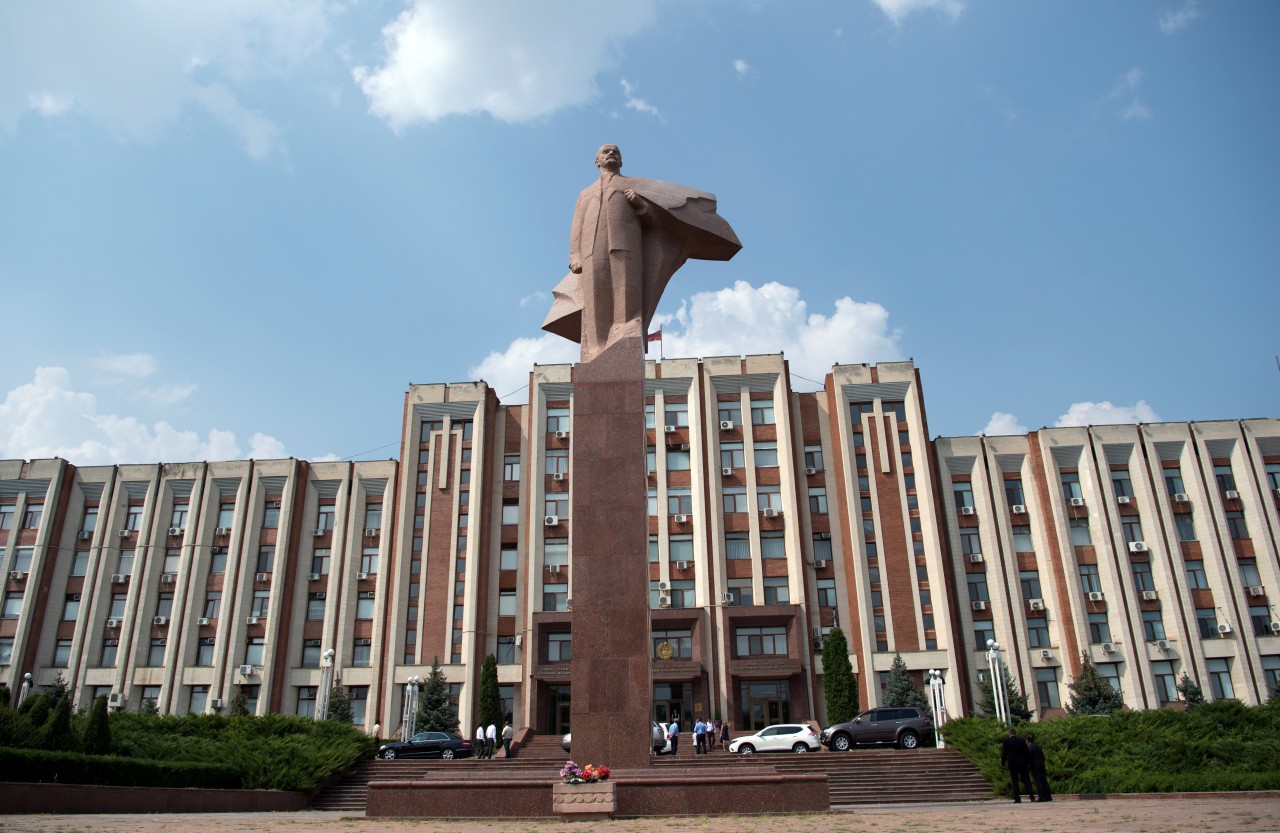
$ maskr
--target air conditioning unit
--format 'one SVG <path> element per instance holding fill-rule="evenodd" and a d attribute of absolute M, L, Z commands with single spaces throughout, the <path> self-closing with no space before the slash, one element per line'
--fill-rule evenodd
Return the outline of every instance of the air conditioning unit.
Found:
<path fill-rule="evenodd" d="M 735 470 L 731 467 L 722 467 L 722 476 L 732 476 Z"/>
<path fill-rule="evenodd" d="M 1278 488 L 1274 490 L 1277 497 L 1280 497 L 1280 488 Z"/>
<path fill-rule="evenodd" d="M 1239 495 L 1238 491 L 1234 490 L 1227 490 L 1223 492 L 1223 496 L 1225 500 L 1235 500 L 1239 499 Z"/>
<path fill-rule="evenodd" d="M 561 565 L 557 564 L 547 564 L 546 568 L 549 573 L 555 574 L 559 574 L 561 570 Z"/>
<path fill-rule="evenodd" d="M 1026 514 L 1027 510 L 1026 505 L 1022 504 L 1015 504 L 1011 506 L 1011 513 L 1017 515 L 1021 515 Z"/>
<path fill-rule="evenodd" d="M 129 574 L 111 574 L 111 584 L 118 584 L 127 583 L 129 579 Z"/>
<path fill-rule="evenodd" d="M 239 665 L 239 673 L 243 676 L 251 676 L 254 671 L 254 666 L 249 664 Z"/>
<path fill-rule="evenodd" d="M 556 515 L 548 515 L 544 517 L 544 526 L 551 527 L 558 526 L 560 523 L 560 518 Z"/>
<path fill-rule="evenodd" d="M 167 625 L 169 620 L 168 617 L 162 616 L 155 616 L 153 619 L 153 625 L 159 626 L 163 626 Z"/>
<path fill-rule="evenodd" d="M 814 565 L 815 569 L 822 569 L 828 566 L 828 561 L 824 559 L 819 559 L 814 561 Z"/>
<path fill-rule="evenodd" d="M 366 572 L 359 572 L 356 576 L 357 580 L 366 580 L 370 578 L 373 574 Z"/>
<path fill-rule="evenodd" d="M 1189 496 L 1185 493 L 1176 493 L 1172 495 L 1173 501 L 1179 503 L 1184 503 L 1189 502 Z"/>
<path fill-rule="evenodd" d="M 976 601 L 971 601 L 971 610 L 986 610 L 987 606 L 987 601 L 980 600 Z"/>
<path fill-rule="evenodd" d="M 676 569 L 682 571 L 687 570 L 691 567 L 691 562 L 684 560 L 676 562 Z"/>
<path fill-rule="evenodd" d="M 1230 625 L 1226 623 L 1222 623 L 1217 626 L 1217 629 L 1220 635 L 1230 634 L 1232 629 Z"/>
<path fill-rule="evenodd" d="M 562 430 L 555 432 L 557 439 L 564 440 L 569 438 L 571 432 Z"/>
<path fill-rule="evenodd" d="M 1029 600 L 1029 608 L 1034 611 L 1043 611 L 1045 607 L 1043 600 L 1038 598 Z"/>
<path fill-rule="evenodd" d="M 132 533 L 131 531 L 126 529 L 119 530 L 118 536 L 123 539 L 129 537 Z"/>
<path fill-rule="evenodd" d="M 816 475 L 817 471 L 816 467 L 806 467 L 805 471 L 808 476 Z"/>
<path fill-rule="evenodd" d="M 672 425 L 664 425 L 664 433 L 674 433 L 676 430 L 676 426 Z"/>
<path fill-rule="evenodd" d="M 211 708 L 215 710 L 221 710 L 224 706 L 224 700 L 221 698 L 212 698 L 210 702 Z"/>
<path fill-rule="evenodd" d="M 324 535 L 327 530 L 322 528 L 313 529 L 313 537 L 319 537 Z"/>
<path fill-rule="evenodd" d="M 659 598 L 659 608 L 671 608 L 671 597 L 665 594 L 661 594 Z"/>
<path fill-rule="evenodd" d="M 1265 586 L 1257 585 L 1247 587 L 1248 595 L 1254 597 L 1261 597 L 1265 595 Z"/>
<path fill-rule="evenodd" d="M 319 600 L 323 600 L 327 597 L 325 592 L 319 592 L 312 594 L 312 598 Z"/>
<path fill-rule="evenodd" d="M 970 506 L 963 506 L 958 509 L 961 516 L 972 516 L 976 513 L 974 507 Z"/>
<path fill-rule="evenodd" d="M 763 517 L 768 518 L 776 518 L 781 515 L 781 511 L 782 510 L 770 507 L 762 510 Z"/>
<path fill-rule="evenodd" d="M 1116 644 L 1113 642 L 1103 642 L 1101 646 L 1102 651 L 1109 654 L 1116 653 Z"/>
<path fill-rule="evenodd" d="M 258 625 L 260 617 L 256 616 L 250 616 L 246 618 L 246 625 Z"/>
<path fill-rule="evenodd" d="M 9 574 L 10 579 L 15 581 L 19 581 L 24 580 L 27 574 L 22 571 L 11 571 Z"/>
<path fill-rule="evenodd" d="M 364 537 L 376 537 L 379 533 L 379 528 L 366 528 L 364 531 Z"/>
<path fill-rule="evenodd" d="M 720 430 L 724 431 L 728 431 L 733 430 L 734 426 L 733 421 L 729 420 L 723 420 L 719 422 L 719 426 Z"/>
<path fill-rule="evenodd" d="M 1157 650 L 1163 651 L 1167 651 L 1170 646 L 1168 640 L 1156 640 L 1155 643 Z"/>
<path fill-rule="evenodd" d="M 691 446 L 687 443 L 679 444 L 679 451 L 689 451 Z"/>
<path fill-rule="evenodd" d="M 308 581 L 315 581 L 321 579 L 322 574 L 318 573 L 308 573 Z"/>
<path fill-rule="evenodd" d="M 666 593 L 669 589 L 669 584 L 666 582 L 662 582 L 660 581 L 658 585 L 659 591 L 662 593 Z"/>
<path fill-rule="evenodd" d="M 984 562 L 984 556 L 980 553 L 973 553 L 969 555 L 969 559 L 970 563 L 978 564 Z"/>
<path fill-rule="evenodd" d="M 1271 632 L 1274 634 L 1280 634 L 1280 621 L 1273 621 L 1270 625 Z"/>
<path fill-rule="evenodd" d="M 680 524 L 685 524 L 689 522 L 689 516 L 686 514 L 677 514 L 673 516 L 673 518 L 675 523 Z"/>
<path fill-rule="evenodd" d="M 113 618 L 108 618 L 105 623 L 105 627 L 108 629 L 115 629 L 120 627 L 120 620 Z"/>
<path fill-rule="evenodd" d="M 160 582 L 163 584 L 173 584 L 176 580 L 176 573 L 162 573 L 160 577 Z"/>
<path fill-rule="evenodd" d="M 77 533 L 77 540 L 90 540 L 92 536 L 92 532 L 87 530 L 82 530 Z"/>
<path fill-rule="evenodd" d="M 1143 590 L 1142 593 L 1142 599 L 1145 601 L 1154 601 L 1158 599 L 1158 592 L 1154 590 Z"/>
<path fill-rule="evenodd" d="M 813 646 L 814 650 L 821 651 L 823 648 L 823 640 L 821 636 L 817 636 L 813 638 Z"/>
<path fill-rule="evenodd" d="M 553 481 L 560 482 L 564 482 L 567 478 L 567 474 L 563 472 L 557 472 L 552 475 Z"/>
<path fill-rule="evenodd" d="M 1126 505 L 1131 503 L 1131 497 L 1129 496 L 1122 495 L 1117 497 L 1117 503 L 1122 505 Z"/>
<path fill-rule="evenodd" d="M 1043 649 L 1045 650 L 1041 650 L 1040 655 L 1042 660 L 1048 660 L 1052 659 L 1052 653 L 1047 649 Z"/>
<path fill-rule="evenodd" d="M 524 639 L 523 634 L 516 634 L 514 638 L 514 643 L 516 647 L 522 647 Z"/>
<path fill-rule="evenodd" d="M 1133 541 L 1128 544 L 1129 551 L 1135 553 L 1148 552 L 1148 545 L 1143 541 Z"/>
<path fill-rule="evenodd" d="M 215 536 L 224 536 L 229 535 L 231 531 L 230 528 L 223 527 L 215 528 Z"/>
<path fill-rule="evenodd" d="M 114 707 L 118 708 L 124 706 L 124 695 L 120 692 L 111 692 L 108 697 L 108 703 L 109 707 Z"/>
<path fill-rule="evenodd" d="M 265 572 L 258 572 L 255 576 L 255 582 L 269 582 L 271 579 L 271 573 Z"/>
<path fill-rule="evenodd" d="M 206 626 L 210 625 L 211 620 L 207 617 L 201 617 L 197 619 L 197 626 Z"/>
<path fill-rule="evenodd" d="M 184 530 L 180 527 L 172 527 L 168 529 L 168 536 L 179 536 L 183 534 Z"/>
<path fill-rule="evenodd" d="M 1089 601 L 1094 602 L 1100 602 L 1104 600 L 1104 593 L 1097 591 L 1093 591 L 1088 593 L 1088 597 Z"/>
<path fill-rule="evenodd" d="M 1069 499 L 1069 505 L 1073 507 L 1082 507 L 1086 504 L 1084 498 L 1080 497 L 1074 497 Z"/>
<path fill-rule="evenodd" d="M 722 605 L 732 606 L 734 604 L 735 598 L 732 593 L 723 593 L 720 597 L 720 601 Z"/>
<path fill-rule="evenodd" d="M 814 534 L 814 540 L 831 540 L 831 532 L 818 532 Z"/>

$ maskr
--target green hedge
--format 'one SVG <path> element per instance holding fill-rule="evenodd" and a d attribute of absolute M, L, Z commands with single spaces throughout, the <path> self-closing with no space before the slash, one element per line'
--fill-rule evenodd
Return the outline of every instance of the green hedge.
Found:
<path fill-rule="evenodd" d="M 92 756 L 75 753 L 24 749 L 0 748 L 0 781 L 41 783 L 88 784 L 115 786 L 200 788 L 211 789 L 236 789 L 242 786 L 241 774 L 233 767 L 221 764 L 144 760 L 112 756 Z"/>
<path fill-rule="evenodd" d="M 1184 792 L 1280 789 L 1280 709 L 1275 706 L 1248 707 L 1231 701 L 1206 704 L 1185 712 L 1169 710 L 1121 711 L 1110 717 L 1073 716 L 1019 726 L 1019 734 L 1033 733 L 1045 751 L 1050 782 L 1055 792 L 1076 793 Z M 999 744 L 1008 731 L 992 719 L 966 718 L 949 722 L 943 731 L 947 742 L 975 763 L 996 792 L 1008 794 L 1009 777 L 999 763 Z"/>

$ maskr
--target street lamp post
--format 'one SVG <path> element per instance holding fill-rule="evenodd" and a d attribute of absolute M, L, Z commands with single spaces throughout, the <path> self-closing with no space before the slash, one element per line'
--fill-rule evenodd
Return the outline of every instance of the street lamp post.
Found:
<path fill-rule="evenodd" d="M 332 686 L 333 668 L 335 653 L 334 649 L 330 648 L 323 652 L 321 659 L 321 672 L 320 687 L 316 700 L 316 712 L 313 716 L 315 720 L 322 720 L 327 718 L 327 714 Z"/>
<path fill-rule="evenodd" d="M 943 672 L 937 669 L 928 670 L 929 678 L 929 688 L 930 702 L 934 717 L 935 737 L 935 744 L 937 748 L 945 748 L 946 744 L 941 732 L 941 727 L 947 720 L 945 700 Z"/>
<path fill-rule="evenodd" d="M 999 643 L 990 638 L 987 642 L 987 656 L 991 678 L 992 689 L 997 719 L 1006 724 L 1010 723 L 1008 695 L 1005 685 L 1004 663 Z"/>
<path fill-rule="evenodd" d="M 405 685 L 405 697 L 402 718 L 402 725 L 401 740 L 407 742 L 416 732 L 416 721 L 418 694 L 424 678 L 415 675 L 409 677 Z"/>
<path fill-rule="evenodd" d="M 15 709 L 22 704 L 23 700 L 27 697 L 31 690 L 32 686 L 32 674 L 28 672 L 23 675 L 23 681 L 20 688 L 17 700 L 14 707 Z"/>

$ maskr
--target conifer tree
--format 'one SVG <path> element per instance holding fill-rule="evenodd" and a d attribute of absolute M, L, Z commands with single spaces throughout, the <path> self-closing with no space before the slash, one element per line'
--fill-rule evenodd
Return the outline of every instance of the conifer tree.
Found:
<path fill-rule="evenodd" d="M 352 704 L 346 688 L 339 684 L 335 684 L 330 693 L 326 719 L 340 723 L 351 724 L 353 720 Z"/>
<path fill-rule="evenodd" d="M 436 657 L 433 661 L 431 670 L 420 693 L 416 723 L 418 731 L 440 731 L 458 733 L 458 715 L 456 705 L 452 702 L 449 683 L 442 670 Z"/>
<path fill-rule="evenodd" d="M 825 638 L 823 644 L 823 689 L 827 726 L 850 720 L 858 713 L 858 683 L 849 660 L 848 642 L 840 627 L 833 627 Z"/>
<path fill-rule="evenodd" d="M 4 683 L 0 682 L 0 708 L 8 708 L 11 704 L 11 693 L 8 687 Z"/>
<path fill-rule="evenodd" d="M 900 654 L 896 654 L 894 659 L 885 688 L 883 705 L 893 707 L 905 707 L 909 706 L 920 707 L 926 711 L 930 711 L 928 699 L 911 678 L 905 663 Z"/>
<path fill-rule="evenodd" d="M 248 716 L 250 713 L 248 709 L 248 700 L 243 686 L 237 686 L 237 689 L 229 704 L 229 715 L 233 717 L 239 717 Z"/>
<path fill-rule="evenodd" d="M 478 716 L 481 725 L 487 726 L 491 724 L 501 727 L 503 718 L 498 680 L 497 664 L 495 655 L 489 653 L 484 659 L 482 667 L 480 683 Z"/>
<path fill-rule="evenodd" d="M 1185 670 L 1182 676 L 1176 687 L 1176 691 L 1180 694 L 1187 709 L 1193 708 L 1204 703 L 1205 699 L 1202 689 L 1196 681 L 1189 677 Z"/>
<path fill-rule="evenodd" d="M 1124 708 L 1123 695 L 1113 687 L 1107 679 L 1100 674 L 1087 653 L 1081 653 L 1082 665 L 1080 674 L 1068 686 L 1070 698 L 1066 711 L 1071 715 L 1111 715 L 1114 711 Z"/>
<path fill-rule="evenodd" d="M 1000 667 L 1008 700 L 1009 711 L 1012 722 L 1029 722 L 1032 716 L 1029 708 L 1027 695 L 1021 692 L 1019 686 L 1006 665 L 1002 663 Z M 997 715 L 994 692 L 990 674 L 985 674 L 979 681 L 979 697 L 977 705 L 979 712 L 982 716 L 994 719 Z"/>
<path fill-rule="evenodd" d="M 71 706 L 70 697 L 64 696 L 57 700 L 42 730 L 42 747 L 47 750 L 62 751 L 71 750 L 75 745 L 75 738 L 72 732 L 71 723 Z"/>
<path fill-rule="evenodd" d="M 105 755 L 110 753 L 112 740 L 111 735 L 107 699 L 106 695 L 99 695 L 94 701 L 84 728 L 81 745 L 85 754 L 94 755 Z"/>

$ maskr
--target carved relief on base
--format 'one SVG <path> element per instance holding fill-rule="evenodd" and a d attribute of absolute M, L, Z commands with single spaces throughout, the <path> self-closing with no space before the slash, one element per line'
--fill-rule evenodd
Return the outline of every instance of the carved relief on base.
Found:
<path fill-rule="evenodd" d="M 616 810 L 615 782 L 610 781 L 593 783 L 571 784 L 562 782 L 553 784 L 553 811 L 569 820 L 583 820 L 609 818 Z"/>

